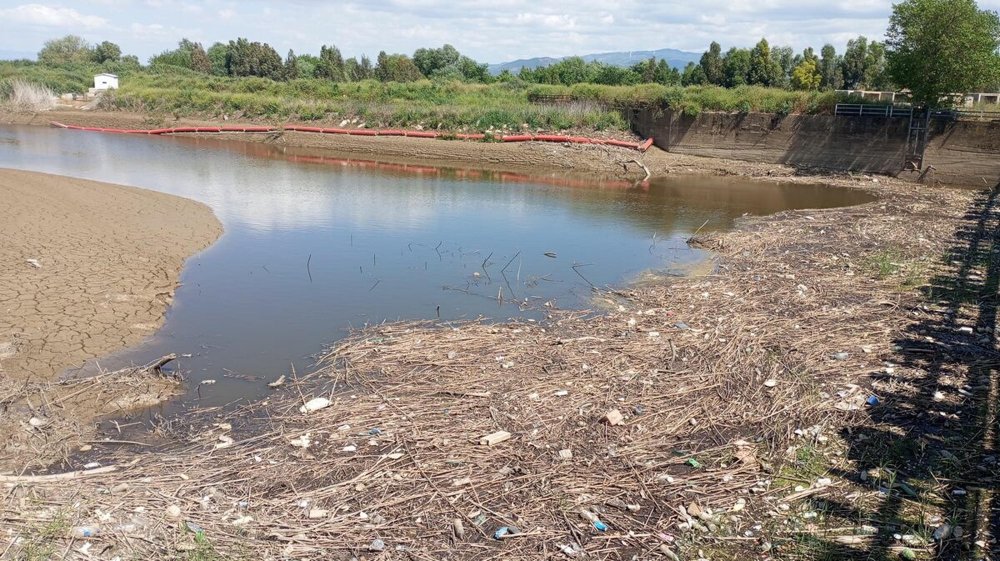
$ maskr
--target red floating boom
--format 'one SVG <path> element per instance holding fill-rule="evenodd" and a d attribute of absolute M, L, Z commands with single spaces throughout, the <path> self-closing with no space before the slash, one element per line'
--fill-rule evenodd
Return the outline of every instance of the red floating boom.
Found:
<path fill-rule="evenodd" d="M 146 134 L 151 135 L 216 133 L 267 133 L 289 131 L 293 132 L 348 135 L 355 136 L 399 136 L 433 139 L 443 137 L 440 133 L 432 131 L 410 131 L 395 129 L 356 129 L 326 128 L 292 125 L 281 127 L 253 126 L 230 126 L 182 127 L 151 129 L 126 129 L 91 127 L 69 125 L 52 121 L 51 126 L 65 129 L 125 134 Z M 503 142 L 547 142 L 608 145 L 632 149 L 645 153 L 653 144 L 654 139 L 650 138 L 640 143 L 611 139 L 595 139 L 574 136 L 517 134 L 492 137 Z M 484 141 L 488 136 L 479 133 L 470 134 L 459 133 L 454 137 L 461 140 Z"/>

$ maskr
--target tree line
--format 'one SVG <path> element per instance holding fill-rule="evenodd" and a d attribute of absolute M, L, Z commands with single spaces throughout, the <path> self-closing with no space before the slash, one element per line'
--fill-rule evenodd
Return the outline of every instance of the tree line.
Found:
<path fill-rule="evenodd" d="M 379 53 L 374 63 L 367 56 L 345 58 L 335 45 L 323 45 L 318 55 L 289 53 L 283 58 L 268 44 L 242 38 L 204 48 L 201 44 L 183 38 L 175 49 L 165 51 L 149 59 L 150 68 L 177 67 L 212 75 L 237 77 L 254 76 L 280 81 L 307 78 L 346 82 L 374 79 L 386 82 L 408 82 L 427 78 L 486 83 L 498 81 L 561 85 L 589 83 L 619 86 L 654 83 L 669 86 L 712 85 L 731 88 L 747 85 L 802 90 L 864 89 L 868 90 L 911 89 L 917 98 L 930 101 L 948 93 L 1000 87 L 1000 19 L 994 11 L 980 10 L 974 0 L 904 0 L 894 6 L 884 44 L 861 36 L 849 41 L 841 55 L 832 44 L 825 44 L 818 53 L 810 47 L 797 54 L 788 46 L 772 47 L 765 38 L 749 49 L 733 47 L 724 52 L 720 44 L 714 41 L 698 60 L 679 71 L 664 60 L 648 59 L 625 68 L 571 57 L 541 68 L 522 68 L 515 74 L 506 70 L 493 77 L 487 67 L 446 44 L 439 48 L 418 48 L 412 55 Z M 48 41 L 38 55 L 39 64 L 99 63 L 106 69 L 141 67 L 136 56 L 122 56 L 120 47 L 108 40 L 93 46 L 73 35 Z"/>
<path fill-rule="evenodd" d="M 419 48 L 412 55 L 379 53 L 374 63 L 366 56 L 345 58 L 335 45 L 323 45 L 318 55 L 297 54 L 291 50 L 283 57 L 269 44 L 241 38 L 225 43 L 218 42 L 205 49 L 201 43 L 182 38 L 175 49 L 167 50 L 150 58 L 149 67 L 177 67 L 212 75 L 237 77 L 254 76 L 280 81 L 311 77 L 346 83 L 369 79 L 403 82 L 428 78 L 486 83 L 519 80 L 529 83 L 563 85 L 590 83 L 609 85 L 633 85 L 647 83 L 670 85 L 715 85 L 729 87 L 756 85 L 793 89 L 887 88 L 892 84 L 887 75 L 884 44 L 862 37 L 849 41 L 843 56 L 831 45 L 825 45 L 817 56 L 811 47 L 797 55 L 790 47 L 771 47 L 765 38 L 751 49 L 733 47 L 724 53 L 715 41 L 702 56 L 700 63 L 691 63 L 681 71 L 665 61 L 649 58 L 627 68 L 570 57 L 544 67 L 520 69 L 516 74 L 506 70 L 493 77 L 486 65 L 460 53 L 455 47 L 446 44 L 439 48 Z M 92 46 L 79 37 L 71 35 L 47 42 L 38 55 L 39 63 L 53 65 L 79 63 L 117 63 L 126 67 L 140 67 L 135 56 L 122 56 L 120 47 L 108 40 Z"/>

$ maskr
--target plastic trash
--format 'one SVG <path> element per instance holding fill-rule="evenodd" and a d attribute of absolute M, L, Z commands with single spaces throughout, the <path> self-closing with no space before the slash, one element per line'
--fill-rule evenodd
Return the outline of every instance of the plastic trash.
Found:
<path fill-rule="evenodd" d="M 503 526 L 494 531 L 493 537 L 495 540 L 499 540 L 511 533 L 509 527 Z"/>
<path fill-rule="evenodd" d="M 316 411 L 327 407 L 331 405 L 331 401 L 327 398 L 320 397 L 312 399 L 299 408 L 301 413 L 307 413 Z"/>
<path fill-rule="evenodd" d="M 580 516 L 589 521 L 593 524 L 594 528 L 601 532 L 604 532 L 608 530 L 608 526 L 604 523 L 600 521 L 597 515 L 590 511 L 585 509 L 580 509 Z"/>
<path fill-rule="evenodd" d="M 93 526 L 80 526 L 73 528 L 72 534 L 74 538 L 79 538 L 83 539 L 96 537 L 100 531 L 99 527 Z"/>
<path fill-rule="evenodd" d="M 697 469 L 702 467 L 702 463 L 701 465 L 695 458 L 689 458 L 686 463 L 688 465 L 693 468 Z"/>
<path fill-rule="evenodd" d="M 491 434 L 481 437 L 479 441 L 480 445 L 492 446 L 510 439 L 512 436 L 509 432 L 503 431 L 498 431 Z"/>
<path fill-rule="evenodd" d="M 869 406 L 875 406 L 879 404 L 880 402 L 879 398 L 874 395 L 870 395 L 866 400 L 866 404 Z"/>
<path fill-rule="evenodd" d="M 373 428 L 368 431 L 368 434 L 373 436 L 377 436 L 382 434 L 382 430 L 378 428 Z"/>
<path fill-rule="evenodd" d="M 383 551 L 385 548 L 385 542 L 380 539 L 374 539 L 369 546 L 369 550 L 376 552 Z"/>

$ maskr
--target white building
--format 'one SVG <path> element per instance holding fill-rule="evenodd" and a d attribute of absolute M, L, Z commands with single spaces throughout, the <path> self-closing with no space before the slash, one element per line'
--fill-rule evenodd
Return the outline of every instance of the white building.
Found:
<path fill-rule="evenodd" d="M 118 76 L 114 74 L 106 73 L 102 73 L 94 76 L 94 90 L 98 90 L 118 89 L 119 85 Z"/>

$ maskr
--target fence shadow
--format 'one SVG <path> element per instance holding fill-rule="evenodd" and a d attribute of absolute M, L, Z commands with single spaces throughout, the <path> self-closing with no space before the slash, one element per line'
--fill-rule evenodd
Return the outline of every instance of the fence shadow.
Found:
<path fill-rule="evenodd" d="M 859 471 L 832 473 L 853 482 L 878 501 L 816 499 L 814 506 L 825 510 L 831 518 L 857 527 L 868 526 L 873 534 L 853 543 L 812 536 L 798 538 L 815 559 L 899 560 L 907 547 L 921 558 L 967 560 L 1000 559 L 1000 355 L 996 334 L 1000 279 L 1000 185 L 979 195 L 968 210 L 947 257 L 947 272 L 933 277 L 924 291 L 926 305 L 915 312 L 922 318 L 896 339 L 892 361 L 896 366 L 876 376 L 884 383 L 878 387 L 895 387 L 900 391 L 878 396 L 880 404 L 866 409 L 870 421 L 843 428 L 841 436 L 849 443 L 848 455 Z"/>

